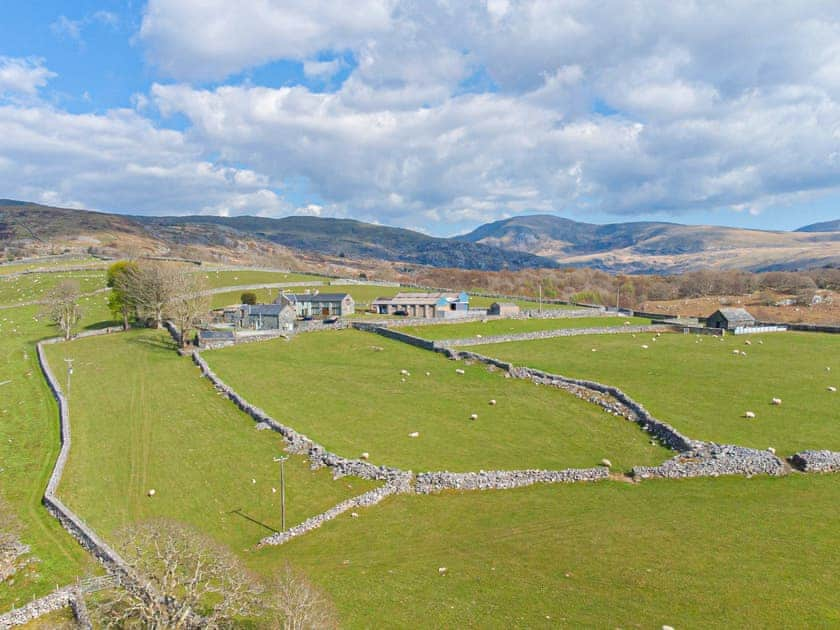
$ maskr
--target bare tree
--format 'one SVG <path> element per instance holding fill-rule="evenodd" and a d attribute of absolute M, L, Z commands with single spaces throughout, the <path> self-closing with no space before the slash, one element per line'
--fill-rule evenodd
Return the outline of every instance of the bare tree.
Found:
<path fill-rule="evenodd" d="M 253 614 L 258 610 L 257 599 L 261 592 L 260 584 L 246 572 L 233 554 L 207 537 L 176 521 L 156 520 L 125 529 L 117 535 L 119 552 L 145 584 L 126 583 L 124 587 L 111 591 L 95 609 L 94 615 L 107 627 L 137 627 L 159 629 L 226 628 L 235 626 L 236 622 Z"/>
<path fill-rule="evenodd" d="M 67 341 L 72 337 L 73 329 L 80 319 L 82 314 L 78 304 L 80 294 L 79 283 L 70 279 L 62 282 L 49 292 L 46 299 L 46 314 L 49 318 L 60 330 Z"/>
<path fill-rule="evenodd" d="M 206 287 L 204 283 L 198 275 L 182 269 L 173 279 L 175 284 L 173 296 L 165 308 L 164 314 L 174 321 L 180 332 L 180 347 L 185 347 L 188 335 L 207 314 L 210 308 L 210 296 L 200 295 Z"/>
<path fill-rule="evenodd" d="M 302 574 L 296 571 L 287 563 L 275 576 L 269 587 L 267 606 L 270 612 L 272 628 L 282 628 L 288 630 L 332 629 L 339 627 L 338 618 L 332 602 Z"/>
<path fill-rule="evenodd" d="M 11 510 L 11 508 L 0 498 L 0 584 L 12 576 L 25 564 L 25 557 L 30 548 L 19 540 L 20 525 Z"/>
<path fill-rule="evenodd" d="M 133 307 L 140 317 L 145 317 L 151 320 L 153 327 L 157 328 L 161 325 L 165 308 L 177 294 L 179 269 L 174 265 L 155 262 L 142 262 L 133 267 L 125 269 L 116 280 L 115 287 L 124 294 L 125 298 Z"/>

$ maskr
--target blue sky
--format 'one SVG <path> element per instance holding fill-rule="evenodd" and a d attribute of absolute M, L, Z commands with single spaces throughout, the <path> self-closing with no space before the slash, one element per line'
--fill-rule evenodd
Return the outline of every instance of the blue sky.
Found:
<path fill-rule="evenodd" d="M 832 3 L 775 3 L 772 14 L 753 2 L 675 4 L 670 2 L 616 3 L 608 14 L 587 3 L 502 0 L 412 2 L 408 0 L 306 1 L 255 0 L 242 4 L 213 0 L 7 3 L 0 27 L 0 196 L 119 212 L 342 216 L 413 228 L 442 235 L 466 231 L 484 222 L 516 215 L 547 212 L 589 222 L 659 220 L 785 230 L 840 217 L 840 22 Z"/>

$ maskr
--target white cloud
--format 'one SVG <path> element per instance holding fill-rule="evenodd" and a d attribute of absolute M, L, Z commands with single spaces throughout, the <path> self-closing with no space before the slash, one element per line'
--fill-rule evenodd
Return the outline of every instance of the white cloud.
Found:
<path fill-rule="evenodd" d="M 119 18 L 115 13 L 103 10 L 99 10 L 91 14 L 75 20 L 62 15 L 50 25 L 51 30 L 58 35 L 67 37 L 79 43 L 83 43 L 82 36 L 84 29 L 91 24 L 101 24 L 113 28 L 117 28 L 120 22 Z"/>
<path fill-rule="evenodd" d="M 336 59 L 329 61 L 318 61 L 310 60 L 304 61 L 303 66 L 304 73 L 307 77 L 311 78 L 328 79 L 337 73 L 341 66 L 340 61 Z"/>
<path fill-rule="evenodd" d="M 44 66 L 43 59 L 33 57 L 19 58 L 0 56 L 0 96 L 19 95 L 34 96 L 40 88 L 44 87 L 50 79 L 57 75 Z"/>
<path fill-rule="evenodd" d="M 158 128 L 133 110 L 113 110 L 101 115 L 67 113 L 42 104 L 24 106 L 11 104 L 0 107 L 0 184 L 5 196 L 65 206 L 140 213 L 167 214 L 206 212 L 238 214 L 288 214 L 293 208 L 269 188 L 272 184 L 269 177 L 246 168 L 238 168 L 208 161 L 202 155 L 202 148 L 191 142 L 180 132 Z M 4 164 L 13 164 L 14 168 L 2 168 Z"/>

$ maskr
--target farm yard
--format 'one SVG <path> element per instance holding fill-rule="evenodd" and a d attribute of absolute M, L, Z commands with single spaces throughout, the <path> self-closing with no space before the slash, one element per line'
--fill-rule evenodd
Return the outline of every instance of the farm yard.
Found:
<path fill-rule="evenodd" d="M 548 319 L 499 319 L 435 325 L 431 326 L 408 326 L 398 328 L 401 332 L 429 340 L 464 339 L 480 336 L 484 337 L 565 329 L 573 329 L 632 326 L 644 326 L 652 324 L 650 320 L 636 317 L 617 317 L 603 316 L 601 317 L 577 317 Z"/>
<path fill-rule="evenodd" d="M 609 458 L 613 476 L 603 482 L 531 486 L 512 490 L 397 495 L 340 517 L 280 546 L 255 548 L 259 540 L 280 528 L 277 457 L 285 446 L 276 432 L 255 430 L 255 422 L 218 393 L 163 331 L 140 330 L 46 346 L 53 372 L 66 379 L 64 358 L 74 358 L 70 404 L 73 444 L 58 494 L 108 542 L 121 526 L 158 516 L 183 521 L 234 551 L 257 574 L 268 577 L 289 561 L 331 597 L 344 627 L 532 627 L 585 626 L 702 628 L 720 626 L 829 627 L 840 624 L 836 577 L 839 486 L 836 475 L 801 474 L 630 482 L 620 474 L 634 466 L 657 464 L 673 456 L 634 424 L 557 389 L 510 378 L 477 362 L 457 361 L 377 335 L 353 330 L 320 332 L 201 353 L 218 375 L 253 404 L 336 453 L 353 459 L 367 451 L 371 462 L 414 471 L 592 467 Z M 629 333 L 561 338 L 469 347 L 483 354 L 569 376 L 589 378 L 620 387 L 657 416 L 693 438 L 778 450 L 782 456 L 807 448 L 840 450 L 838 399 L 827 387 L 840 385 L 840 339 L 832 335 L 786 333 L 717 338 Z M 0 586 L 0 613 L 102 569 L 43 508 L 40 499 L 58 449 L 57 410 L 35 360 L 34 342 L 57 332 L 37 317 L 40 306 L 14 306 L 18 292 L 0 295 L 11 304 L 0 316 L 0 492 L 23 523 L 22 538 L 37 561 Z M 286 464 L 287 520 L 291 526 L 380 484 L 352 477 L 333 480 L 330 470 L 311 471 L 304 456 L 292 455 Z M 431 340 L 575 327 L 646 324 L 649 320 L 603 317 L 549 320 L 493 320 L 399 329 Z M 105 293 L 82 297 L 80 330 L 109 325 Z M 54 286 L 58 277 L 77 273 L 32 274 L 33 287 Z M 71 619 L 63 611 L 40 619 L 32 627 L 54 627 Z M 389 295 L 403 289 L 362 285 L 361 296 Z M 213 280 L 220 287 L 243 282 L 237 270 Z M 104 274 L 96 271 L 82 292 L 104 287 Z M 331 288 L 356 295 L 358 284 Z"/>
<path fill-rule="evenodd" d="M 480 365 L 457 365 L 438 355 L 368 333 L 348 330 L 295 336 L 292 341 L 277 340 L 205 352 L 203 356 L 222 379 L 251 402 L 341 456 L 354 457 L 368 451 L 372 462 L 416 471 L 435 470 L 461 471 L 536 468 L 558 469 L 592 467 L 607 457 L 619 471 L 639 463 L 657 464 L 670 455 L 666 449 L 649 444 L 649 438 L 634 424 L 613 416 L 564 392 L 506 378 Z"/>
<path fill-rule="evenodd" d="M 840 336 L 825 334 L 785 332 L 760 335 L 713 337 L 670 333 L 654 339 L 651 335 L 600 335 L 505 343 L 485 346 L 477 345 L 468 349 L 507 361 L 570 377 L 589 379 L 619 387 L 653 414 L 695 439 L 743 445 L 761 449 L 773 446 L 782 456 L 806 449 L 840 450 L 840 397 L 827 388 L 840 386 Z M 755 420 L 744 419 L 745 411 L 753 411 Z M 780 398 L 782 405 L 772 405 L 772 398 Z"/>

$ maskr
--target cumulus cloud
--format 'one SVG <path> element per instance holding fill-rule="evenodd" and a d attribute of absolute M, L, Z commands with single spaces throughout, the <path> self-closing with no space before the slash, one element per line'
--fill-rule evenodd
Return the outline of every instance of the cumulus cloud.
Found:
<path fill-rule="evenodd" d="M 49 80 L 57 75 L 46 67 L 43 59 L 34 57 L 19 58 L 0 56 L 0 96 L 20 95 L 33 96 L 43 87 L 47 84 Z"/>
<path fill-rule="evenodd" d="M 0 107 L 0 187 L 6 196 L 65 206 L 156 214 L 170 214 L 224 211 L 287 215 L 291 207 L 270 189 L 270 178 L 250 170 L 211 162 L 202 157 L 202 148 L 190 142 L 181 132 L 157 128 L 133 110 L 113 110 L 103 114 L 70 114 L 42 104 L 10 105 Z"/>

